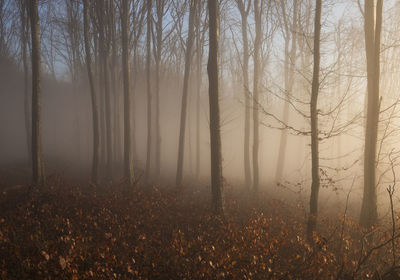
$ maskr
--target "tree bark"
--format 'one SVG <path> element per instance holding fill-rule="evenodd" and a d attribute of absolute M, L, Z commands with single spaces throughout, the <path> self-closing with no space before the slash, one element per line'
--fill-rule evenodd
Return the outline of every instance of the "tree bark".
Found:
<path fill-rule="evenodd" d="M 365 9 L 364 13 L 365 21 L 364 29 L 365 33 L 365 39 L 367 67 L 367 114 L 365 138 L 364 165 L 364 189 L 363 196 L 360 219 L 361 226 L 369 227 L 376 223 L 378 218 L 377 207 L 376 180 L 376 161 L 377 139 L 378 131 L 380 95 L 379 91 L 380 79 L 380 47 L 382 19 L 383 0 L 377 0 L 375 8 L 375 1 L 365 1 Z"/>
<path fill-rule="evenodd" d="M 107 154 L 106 159 L 107 157 L 106 164 L 106 171 L 105 173 L 108 180 L 112 179 L 112 138 L 111 115 L 111 99 L 110 92 L 109 69 L 109 56 L 108 51 L 105 50 L 103 58 L 103 79 L 105 94 L 105 107 L 106 129 L 106 148 Z"/>
<path fill-rule="evenodd" d="M 79 43 L 80 37 L 79 31 L 80 29 L 77 23 L 81 21 L 77 18 L 78 12 L 78 3 L 71 0 L 66 0 L 67 13 L 68 17 L 67 27 L 68 31 L 70 45 L 71 45 L 70 51 L 71 61 L 71 68 L 72 88 L 75 100 L 74 113 L 74 119 L 76 135 L 75 136 L 77 147 L 77 159 L 82 163 L 82 152 L 81 137 L 80 112 L 79 107 L 80 103 L 79 98 L 79 84 L 78 86 L 81 65 Z"/>
<path fill-rule="evenodd" d="M 188 95 L 188 88 L 190 72 L 192 55 L 192 50 L 194 38 L 194 19 L 197 5 L 197 1 L 191 0 L 190 5 L 189 24 L 188 28 L 189 28 L 187 41 L 186 46 L 185 63 L 184 78 L 182 98 L 181 107 L 180 130 L 179 138 L 178 155 L 177 167 L 176 182 L 176 186 L 181 186 L 183 173 L 184 149 L 186 122 L 187 105 Z"/>
<path fill-rule="evenodd" d="M 21 48 L 21 54 L 23 66 L 24 76 L 24 102 L 25 124 L 25 129 L 27 138 L 26 139 L 27 143 L 28 159 L 29 165 L 32 161 L 32 151 L 31 146 L 32 142 L 31 119 L 30 115 L 31 115 L 30 105 L 29 86 L 29 76 L 27 52 L 28 44 L 28 26 L 29 28 L 28 19 L 28 8 L 26 5 L 27 2 L 24 0 L 20 0 L 20 8 L 21 28 L 20 32 Z"/>
<path fill-rule="evenodd" d="M 296 60 L 297 40 L 296 36 L 297 28 L 298 2 L 297 0 L 293 0 L 293 20 L 291 25 L 289 28 L 289 23 L 286 19 L 286 11 L 284 1 L 282 1 L 282 9 L 285 27 L 286 31 L 285 44 L 285 59 L 284 63 L 285 79 L 285 99 L 283 114 L 283 122 L 287 124 L 289 120 L 289 103 L 291 98 L 292 90 L 294 83 L 295 68 Z M 286 152 L 287 148 L 287 130 L 282 130 L 279 148 L 277 167 L 275 177 L 275 181 L 279 183 L 282 179 L 283 171 L 285 163 Z M 291 49 L 289 53 L 289 44 L 291 40 Z"/>
<path fill-rule="evenodd" d="M 107 178 L 107 139 L 106 110 L 105 99 L 106 91 L 104 85 L 104 75 L 105 69 L 104 65 L 105 49 L 104 43 L 105 39 L 104 28 L 104 0 L 96 1 L 96 19 L 98 24 L 96 26 L 98 35 L 97 40 L 98 50 L 96 58 L 96 63 L 98 75 L 96 75 L 99 86 L 99 115 L 100 137 L 100 168 L 102 172 L 99 174 L 106 174 Z M 102 177 L 104 180 L 104 175 Z"/>
<path fill-rule="evenodd" d="M 200 156 L 201 158 L 200 151 L 200 104 L 201 100 L 200 95 L 201 95 L 202 75 L 202 58 L 203 54 L 201 36 L 201 17 L 202 5 L 200 4 L 197 10 L 196 23 L 196 62 L 197 66 L 196 73 L 196 167 L 195 174 L 197 179 L 199 179 L 200 173 Z"/>
<path fill-rule="evenodd" d="M 251 176 L 250 153 L 250 102 L 249 79 L 249 48 L 247 27 L 248 21 L 247 22 L 250 9 L 250 0 L 246 8 L 242 0 L 236 0 L 241 16 L 241 26 L 243 42 L 243 64 L 242 68 L 243 74 L 243 85 L 245 105 L 244 124 L 244 167 L 245 183 L 247 188 L 250 188 L 252 181 Z"/>
<path fill-rule="evenodd" d="M 42 159 L 41 127 L 41 57 L 40 34 L 40 21 L 38 11 L 38 0 L 31 0 L 29 3 L 31 29 L 32 51 L 32 123 L 32 164 L 33 184 L 42 188 L 43 188 L 45 184 L 44 165 Z"/>
<path fill-rule="evenodd" d="M 131 105 L 129 70 L 129 49 L 128 42 L 129 8 L 129 4 L 128 0 L 122 0 L 121 14 L 122 50 L 123 83 L 124 91 L 124 175 L 130 185 L 134 184 L 134 174 L 133 167 L 132 158 L 131 125 L 131 120 L 130 103 Z"/>
<path fill-rule="evenodd" d="M 156 140 L 155 151 L 155 164 L 154 177 L 155 181 L 159 181 L 160 174 L 161 170 L 161 139 L 160 116 L 160 78 L 160 66 L 162 57 L 163 39 L 163 22 L 166 0 L 157 0 L 156 3 L 157 17 L 157 21 L 155 22 L 156 36 L 155 35 L 156 42 L 154 42 L 155 48 L 155 73 L 156 77 L 155 88 L 155 104 L 156 108 L 155 117 L 155 124 L 156 128 L 155 135 Z"/>
<path fill-rule="evenodd" d="M 152 10 L 152 0 L 147 0 L 147 23 L 146 46 L 147 50 L 146 67 L 146 71 L 147 93 L 147 151 L 146 158 L 145 179 L 145 183 L 149 183 L 150 172 L 151 162 L 151 146 L 152 140 L 151 133 L 152 135 L 151 114 L 152 116 L 151 109 L 152 98 L 151 87 L 150 76 L 151 54 L 151 30 L 152 18 L 151 14 Z"/>
<path fill-rule="evenodd" d="M 106 22 L 107 18 L 107 9 L 106 2 L 103 0 L 97 2 L 100 4 L 99 9 L 100 49 L 102 74 L 102 78 L 101 83 L 104 90 L 104 105 L 105 127 L 105 132 L 104 145 L 106 154 L 104 155 L 105 161 L 105 176 L 106 180 L 112 180 L 112 136 L 111 113 L 110 74 L 110 49 L 108 44 L 106 43 L 110 38 Z"/>
<path fill-rule="evenodd" d="M 258 192 L 259 186 L 259 162 L 258 158 L 259 150 L 259 89 L 260 69 L 260 65 L 261 59 L 260 55 L 262 32 L 262 12 L 260 8 L 260 0 L 254 0 L 255 27 L 254 57 L 253 61 L 254 61 L 253 87 L 253 189 Z"/>
<path fill-rule="evenodd" d="M 84 37 L 86 60 L 86 64 L 91 94 L 92 115 L 93 127 L 93 144 L 92 167 L 91 175 L 92 181 L 96 184 L 98 184 L 99 154 L 99 131 L 98 114 L 97 99 L 93 74 L 91 57 L 90 50 L 89 27 L 89 19 L 88 12 L 89 0 L 84 0 L 83 4 L 84 6 Z"/>
<path fill-rule="evenodd" d="M 111 49 L 110 73 L 111 83 L 111 89 L 113 96 L 113 104 L 112 133 L 112 160 L 114 169 L 116 163 L 120 162 L 121 141 L 120 118 L 120 98 L 119 85 L 117 77 L 118 42 L 117 37 L 116 7 L 114 1 L 110 1 L 110 16 L 109 25 L 111 41 L 112 48 Z M 122 15 L 119 16 L 122 17 Z"/>
<path fill-rule="evenodd" d="M 223 207 L 223 188 L 222 165 L 221 137 L 220 132 L 220 118 L 219 95 L 218 51 L 219 37 L 219 25 L 218 21 L 219 11 L 217 0 L 208 0 L 209 20 L 209 56 L 207 69 L 209 80 L 210 131 L 211 157 L 211 177 L 212 199 L 212 209 L 215 214 L 222 215 L 224 210 Z"/>
<path fill-rule="evenodd" d="M 312 167 L 312 178 L 310 204 L 310 212 L 307 227 L 307 237 L 309 241 L 312 241 L 313 232 L 315 232 L 318 212 L 318 195 L 320 186 L 319 165 L 319 148 L 318 115 L 317 103 L 318 99 L 319 89 L 320 54 L 320 41 L 322 0 L 316 0 L 315 18 L 314 27 L 314 42 L 313 55 L 314 61 L 313 72 L 312 87 L 310 107 L 311 125 L 311 145 Z"/>

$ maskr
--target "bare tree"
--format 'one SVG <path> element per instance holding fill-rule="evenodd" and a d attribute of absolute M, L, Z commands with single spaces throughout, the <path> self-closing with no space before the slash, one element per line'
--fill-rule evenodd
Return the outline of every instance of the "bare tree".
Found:
<path fill-rule="evenodd" d="M 176 181 L 176 186 L 180 186 L 182 182 L 183 165 L 184 147 L 185 138 L 186 120 L 187 107 L 188 93 L 188 88 L 190 72 L 192 56 L 192 50 L 194 39 L 194 21 L 196 12 L 197 2 L 199 1 L 191 0 L 190 5 L 189 24 L 188 28 L 189 28 L 186 46 L 185 62 L 184 79 L 182 98 L 181 108 L 180 129 L 179 139 L 178 154 L 177 168 Z"/>
<path fill-rule="evenodd" d="M 100 88 L 102 88 L 104 94 L 100 99 L 100 120 L 101 118 L 100 127 L 102 136 L 101 139 L 102 146 L 101 153 L 103 161 L 105 165 L 105 177 L 107 180 L 112 179 L 112 143 L 111 110 L 110 76 L 110 45 L 105 42 L 110 41 L 110 29 L 108 28 L 107 19 L 109 9 L 107 9 L 107 0 L 102 0 L 100 1 L 96 1 L 97 11 L 97 20 L 99 36 L 99 68 L 101 77 L 99 81 Z"/>
<path fill-rule="evenodd" d="M 89 30 L 89 11 L 88 13 L 89 0 L 84 0 L 83 4 L 84 8 L 84 40 L 85 44 L 86 64 L 91 94 L 92 115 L 93 127 L 93 144 L 92 167 L 92 171 L 91 173 L 92 181 L 97 184 L 98 182 L 99 156 L 99 131 L 98 114 L 97 99 L 95 87 L 95 83 L 93 75 L 91 55 L 90 47 Z"/>
<path fill-rule="evenodd" d="M 112 160 L 116 163 L 120 161 L 121 157 L 121 143 L 120 112 L 121 95 L 119 90 L 120 84 L 119 79 L 117 79 L 118 73 L 118 62 L 119 40 L 117 39 L 118 35 L 118 21 L 116 13 L 116 1 L 109 1 L 109 13 L 110 13 L 108 22 L 111 45 L 111 57 L 109 66 L 110 70 L 110 75 L 112 98 L 112 111 L 112 156 L 113 156 Z M 122 16 L 120 14 L 120 19 Z"/>
<path fill-rule="evenodd" d="M 245 182 L 247 187 L 250 188 L 251 184 L 251 177 L 250 154 L 250 103 L 249 80 L 249 59 L 250 55 L 249 52 L 248 31 L 247 33 L 248 25 L 248 17 L 250 10 L 251 5 L 251 1 L 247 1 L 240 0 L 236 0 L 237 6 L 240 12 L 241 18 L 241 23 L 243 51 L 242 71 L 243 73 L 243 84 L 245 105 L 244 128 L 244 166 Z"/>
<path fill-rule="evenodd" d="M 198 180 L 200 173 L 200 156 L 201 158 L 200 151 L 200 104 L 201 100 L 200 95 L 201 95 L 202 79 L 202 64 L 204 49 L 203 51 L 204 46 L 205 32 L 206 28 L 201 29 L 202 27 L 202 12 L 204 5 L 200 4 L 197 10 L 196 19 L 196 68 L 197 66 L 196 73 L 196 171 L 195 173 Z"/>
<path fill-rule="evenodd" d="M 151 121 L 151 101 L 152 99 L 150 74 L 151 58 L 151 34 L 152 14 L 151 16 L 152 8 L 152 0 L 147 0 L 147 23 L 146 46 L 147 50 L 146 59 L 146 65 L 147 99 L 147 153 L 146 157 L 145 178 L 145 182 L 147 183 L 149 182 L 151 157 L 151 144 L 152 140 L 151 135 L 152 130 Z"/>
<path fill-rule="evenodd" d="M 292 12 L 293 14 L 291 23 L 288 18 L 287 13 L 287 6 L 285 0 L 281 0 L 281 5 L 283 25 L 285 44 L 284 74 L 285 92 L 285 100 L 283 114 L 283 122 L 288 123 L 289 119 L 289 107 L 294 81 L 296 58 L 297 40 L 296 36 L 297 28 L 298 6 L 298 0 L 293 0 L 293 5 Z M 279 148 L 277 167 L 275 177 L 276 182 L 281 181 L 285 162 L 286 151 L 287 141 L 287 130 L 282 130 Z M 291 46 L 290 51 L 288 50 L 291 42 Z"/>
<path fill-rule="evenodd" d="M 103 37 L 103 41 L 101 41 L 102 52 L 103 74 L 103 78 L 105 98 L 105 102 L 106 136 L 106 153 L 107 151 L 106 160 L 106 168 L 105 173 L 106 179 L 112 179 L 112 142 L 112 135 L 111 104 L 110 69 L 110 45 L 105 42 L 110 41 L 111 34 L 106 22 L 102 19 L 100 19 L 102 29 L 101 33 Z M 107 7 L 104 7 L 105 19 L 107 19 Z"/>
<path fill-rule="evenodd" d="M 132 27 L 129 36 L 130 45 L 133 53 L 133 60 L 131 72 L 131 77 L 132 83 L 129 84 L 132 86 L 132 109 L 134 113 L 136 111 L 135 102 L 135 87 L 138 83 L 136 82 L 139 71 L 139 51 L 138 47 L 143 34 L 144 26 L 146 0 L 133 0 L 133 6 L 131 19 Z M 131 114 L 132 132 L 132 155 L 134 162 L 137 158 L 135 144 L 136 146 L 136 135 L 135 131 L 136 127 L 135 122 L 135 114 Z"/>
<path fill-rule="evenodd" d="M 78 160 L 80 160 L 83 153 L 81 145 L 81 126 L 80 122 L 79 97 L 79 83 L 81 74 L 82 62 L 80 47 L 81 39 L 81 21 L 79 13 L 80 9 L 80 2 L 72 0 L 65 0 L 66 16 L 66 20 L 59 22 L 66 31 L 65 44 L 67 49 L 69 66 L 69 70 L 71 77 L 72 84 L 72 88 L 75 100 L 74 113 L 74 122 L 76 135 Z M 50 36 L 53 36 L 52 31 L 50 31 Z"/>
<path fill-rule="evenodd" d="M 312 241 L 312 235 L 316 228 L 318 209 L 318 195 L 320 186 L 319 165 L 319 143 L 318 120 L 318 112 L 317 105 L 319 90 L 320 53 L 320 44 L 322 0 L 316 0 L 314 28 L 314 41 L 313 56 L 314 60 L 311 98 L 310 106 L 311 128 L 311 144 L 312 170 L 311 198 L 310 196 L 310 212 L 307 227 L 307 237 L 309 241 Z"/>
<path fill-rule="evenodd" d="M 219 95 L 219 72 L 218 61 L 219 21 L 218 23 L 219 9 L 217 0 L 208 0 L 209 20 L 209 56 L 207 69 L 209 80 L 209 95 L 210 117 L 210 132 L 211 154 L 211 177 L 212 199 L 212 208 L 214 213 L 222 215 L 223 213 L 223 202 L 222 198 L 223 188 L 222 165 L 221 139 L 220 130 L 220 118 Z"/>
<path fill-rule="evenodd" d="M 38 0 L 33 0 L 29 2 L 29 9 L 31 30 L 32 50 L 31 59 L 32 57 L 32 167 L 33 183 L 38 186 L 44 187 L 45 183 L 44 166 L 42 158 L 41 128 L 41 72 L 40 29 L 40 21 L 38 11 Z"/>
<path fill-rule="evenodd" d="M 263 12 L 264 1 L 254 0 L 254 7 L 255 29 L 255 35 L 254 50 L 253 59 L 254 63 L 253 84 L 253 187 L 256 192 L 259 188 L 259 162 L 258 158 L 259 150 L 259 90 L 260 86 L 261 54 L 260 56 L 262 41 L 262 10 Z"/>
<path fill-rule="evenodd" d="M 124 176 L 128 179 L 128 183 L 132 185 L 134 181 L 134 176 L 132 159 L 131 136 L 131 117 L 130 106 L 131 102 L 130 91 L 129 58 L 128 36 L 129 12 L 130 9 L 129 4 L 129 0 L 122 0 L 121 11 L 122 45 L 122 58 L 123 76 L 124 98 Z"/>
<path fill-rule="evenodd" d="M 29 42 L 28 41 L 29 32 L 28 13 L 27 2 L 24 0 L 19 0 L 20 17 L 21 25 L 20 30 L 20 34 L 21 54 L 23 67 L 24 81 L 24 97 L 25 127 L 27 138 L 27 143 L 28 159 L 30 163 L 31 161 L 32 152 L 31 145 L 32 141 L 31 136 L 31 119 L 30 117 L 31 111 L 29 107 L 31 102 L 30 103 L 29 88 L 29 80 L 28 59 L 27 55 Z"/>
<path fill-rule="evenodd" d="M 168 0 L 156 0 L 155 3 L 156 15 L 155 26 L 155 34 L 153 42 L 154 49 L 155 65 L 155 108 L 155 134 L 156 141 L 155 152 L 155 172 L 154 176 L 156 181 L 159 181 L 160 171 L 161 152 L 160 113 L 160 85 L 161 79 L 160 74 L 160 66 L 162 58 L 162 54 L 164 39 L 163 35 L 164 27 L 164 18 L 168 9 L 166 6 Z"/>
<path fill-rule="evenodd" d="M 365 1 L 364 19 L 365 45 L 367 65 L 367 113 L 365 137 L 364 166 L 364 189 L 363 196 L 360 219 L 360 225 L 367 227 L 372 225 L 376 222 L 378 217 L 377 210 L 376 179 L 376 158 L 380 100 L 379 86 L 380 84 L 380 46 L 381 38 L 382 18 L 383 0 L 377 0 L 375 7 L 374 1 Z"/>

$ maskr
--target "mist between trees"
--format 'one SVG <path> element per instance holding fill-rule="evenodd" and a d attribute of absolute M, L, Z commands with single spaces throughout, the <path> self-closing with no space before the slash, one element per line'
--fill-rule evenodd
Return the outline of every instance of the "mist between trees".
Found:
<path fill-rule="evenodd" d="M 69 0 L 40 1 L 4 0 L 0 2 L 0 163 L 3 168 L 23 168 L 31 173 L 33 186 L 46 189 L 46 175 L 56 172 L 91 181 L 94 186 L 123 180 L 131 188 L 168 184 L 182 190 L 196 184 L 211 189 L 213 212 L 223 214 L 223 184 L 255 192 L 264 191 L 280 198 L 303 203 L 308 216 L 308 238 L 316 229 L 319 212 L 329 212 L 331 205 L 343 207 L 350 196 L 349 213 L 359 218 L 362 226 L 370 227 L 390 210 L 386 187 L 395 187 L 399 153 L 399 108 L 400 23 L 398 19 L 400 8 L 398 1 L 313 1 L 309 0 L 251 1 L 244 0 L 226 1 L 116 0 L 87 1 Z"/>

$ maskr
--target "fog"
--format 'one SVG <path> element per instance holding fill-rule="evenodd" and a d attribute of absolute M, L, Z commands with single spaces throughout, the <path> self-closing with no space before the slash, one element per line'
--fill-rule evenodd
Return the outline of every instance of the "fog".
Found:
<path fill-rule="evenodd" d="M 357 206 L 362 197 L 366 78 L 362 20 L 356 4 L 352 2 L 337 4 L 328 2 L 323 17 L 321 49 L 322 53 L 320 94 L 318 102 L 320 134 L 321 199 L 345 203 L 344 198 L 351 189 L 351 198 Z M 285 98 L 285 74 L 284 31 L 279 18 L 280 8 L 267 6 L 264 14 L 272 16 L 262 25 L 266 37 L 262 44 L 263 60 L 260 88 L 260 116 L 259 155 L 260 189 L 283 197 L 287 196 L 295 199 L 300 195 L 306 205 L 311 182 L 311 166 L 309 102 L 312 76 L 312 53 L 308 46 L 312 40 L 312 25 L 305 26 L 303 31 L 298 33 L 297 59 L 291 101 Z M 73 54 L 69 46 L 63 46 L 60 38 L 52 42 L 49 36 L 52 29 L 48 24 L 51 16 L 46 14 L 46 9 L 53 9 L 54 2 L 41 7 L 43 39 L 42 86 L 41 109 L 43 157 L 47 174 L 57 173 L 89 179 L 92 161 L 93 143 L 90 91 L 84 60 L 80 61 L 77 70 L 71 68 L 69 56 Z M 221 11 L 220 96 L 223 176 L 227 184 L 241 188 L 252 188 L 245 185 L 243 161 L 245 99 L 241 69 L 242 42 L 239 14 L 234 4 L 224 2 Z M 175 10 L 171 9 L 166 17 L 165 29 L 172 34 L 165 37 L 164 52 L 161 60 L 160 83 L 161 181 L 150 179 L 150 184 L 174 185 L 177 160 L 184 63 L 184 47 L 175 46 L 173 40 L 182 40 L 185 45 L 188 18 L 182 18 L 182 34 L 171 27 Z M 380 209 L 385 213 L 387 198 L 385 186 L 393 182 L 392 164 L 397 171 L 397 163 L 390 164 L 389 154 L 395 157 L 398 147 L 396 139 L 397 134 L 398 66 L 399 50 L 393 44 L 398 36 L 394 34 L 397 27 L 394 15 L 398 8 L 393 1 L 389 1 L 385 6 L 384 30 L 382 37 L 381 80 L 382 99 L 378 143 L 377 186 Z M 3 168 L 23 167 L 29 171 L 28 140 L 26 120 L 23 71 L 19 55 L 20 47 L 6 41 L 9 47 L 9 55 L 0 61 L 1 80 L 0 125 L 2 133 L 0 140 L 0 163 Z M 210 148 L 207 64 L 207 40 L 202 50 L 199 116 L 199 135 L 197 135 L 197 112 L 196 51 L 194 51 L 189 85 L 184 157 L 184 185 L 200 184 L 205 187 L 210 184 Z M 142 178 L 146 164 L 147 146 L 151 147 L 151 173 L 155 163 L 155 137 L 147 143 L 147 96 L 145 60 L 145 31 L 137 39 L 136 61 L 131 60 L 131 96 L 133 159 L 136 176 Z M 121 63 L 119 57 L 115 61 L 116 84 L 111 93 L 112 155 L 112 178 L 105 178 L 105 161 L 101 162 L 100 175 L 105 180 L 117 181 L 122 178 L 123 150 L 123 96 Z M 282 179 L 277 183 L 276 176 L 280 138 L 284 130 L 288 135 Z M 155 135 L 155 78 L 154 57 L 151 62 L 152 120 L 152 135 Z M 253 62 L 251 57 L 249 67 L 249 95 L 252 100 Z M 290 102 L 288 122 L 282 123 L 284 102 Z M 59 21 L 53 31 L 58 36 L 69 34 Z M 95 77 L 98 96 L 104 95 L 100 77 Z M 254 19 L 250 18 L 249 35 L 254 36 Z M 306 11 L 301 11 L 300 20 L 309 21 Z M 50 57 L 48 49 L 58 50 Z M 294 7 L 289 4 L 287 17 Z M 51 58 L 57 61 L 51 68 Z M 196 153 L 197 142 L 201 152 Z M 250 147 L 254 138 L 250 134 Z M 72 80 L 71 71 L 77 76 Z M 198 159 L 200 164 L 196 175 Z M 53 66 L 55 73 L 50 73 Z"/>
<path fill-rule="evenodd" d="M 262 0 L 97 0 L 2 0 L 0 4 L 0 241 L 0 268 L 3 279 L 232 279 L 399 279 L 398 187 L 400 120 L 400 2 L 392 0 L 282 0 L 278 1 Z"/>

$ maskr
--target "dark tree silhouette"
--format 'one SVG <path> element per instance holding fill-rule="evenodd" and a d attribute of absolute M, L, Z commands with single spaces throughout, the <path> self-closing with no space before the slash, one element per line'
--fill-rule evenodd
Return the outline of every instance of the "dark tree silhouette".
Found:
<path fill-rule="evenodd" d="M 250 103 L 249 76 L 249 61 L 250 53 L 249 55 L 248 29 L 248 17 L 250 10 L 251 5 L 251 1 L 247 1 L 247 5 L 245 5 L 246 1 L 240 0 L 236 0 L 237 5 L 240 12 L 241 18 L 241 23 L 243 51 L 243 60 L 242 64 L 243 80 L 244 100 L 245 100 L 244 133 L 244 167 L 245 183 L 247 188 L 250 188 L 252 181 L 251 176 L 250 153 Z"/>
<path fill-rule="evenodd" d="M 151 158 L 152 129 L 152 125 L 151 117 L 152 119 L 151 105 L 152 101 L 151 82 L 151 68 L 150 70 L 151 62 L 151 39 L 152 17 L 152 0 L 146 0 L 147 14 L 147 22 L 146 45 L 146 72 L 147 94 L 147 151 L 146 156 L 145 179 L 145 183 L 149 183 L 150 176 Z"/>
<path fill-rule="evenodd" d="M 191 66 L 192 54 L 192 50 L 194 39 L 194 21 L 196 12 L 196 8 L 198 1 L 194 0 L 190 0 L 189 24 L 188 28 L 189 28 L 186 46 L 184 78 L 182 98 L 181 107 L 180 130 L 179 138 L 178 155 L 177 167 L 176 182 L 176 186 L 180 186 L 182 182 L 183 167 L 184 155 L 184 145 L 185 139 L 186 121 L 187 107 L 188 93 L 189 79 Z"/>
<path fill-rule="evenodd" d="M 219 95 L 219 69 L 218 65 L 219 39 L 219 24 L 218 20 L 219 14 L 219 9 L 217 0 L 208 0 L 209 20 L 209 56 L 207 69 L 209 80 L 209 96 L 210 118 L 210 132 L 211 154 L 211 177 L 212 199 L 212 208 L 215 214 L 223 214 L 223 202 L 222 198 L 223 188 L 222 165 L 221 139 L 220 130 L 220 118 Z"/>
<path fill-rule="evenodd" d="M 89 25 L 89 14 L 88 9 L 89 5 L 88 0 L 84 0 L 83 4 L 84 10 L 83 14 L 84 18 L 84 37 L 86 60 L 86 65 L 87 69 L 90 88 L 91 96 L 92 113 L 93 129 L 93 144 L 92 167 L 91 176 L 94 183 L 98 184 L 99 154 L 99 125 L 98 116 L 97 97 L 95 88 L 95 84 L 93 75 L 91 55 L 90 50 Z"/>
<path fill-rule="evenodd" d="M 371 226 L 376 222 L 378 217 L 377 208 L 376 179 L 376 158 L 380 101 L 379 85 L 380 83 L 380 48 L 382 21 L 383 0 L 378 0 L 375 7 L 373 1 L 365 1 L 364 17 L 365 19 L 364 27 L 365 35 L 365 46 L 367 62 L 367 115 L 365 137 L 364 166 L 364 188 L 360 220 L 361 225 L 367 227 Z"/>
<path fill-rule="evenodd" d="M 260 51 L 261 53 L 262 35 L 262 15 L 263 5 L 264 1 L 254 0 L 255 33 L 254 51 L 253 58 L 254 63 L 253 86 L 253 189 L 258 192 L 259 186 L 259 161 L 258 157 L 259 153 L 259 91 L 261 62 L 261 58 Z"/>
<path fill-rule="evenodd" d="M 32 62 L 32 167 L 33 183 L 40 187 L 44 187 L 45 183 L 44 166 L 42 158 L 41 128 L 41 56 L 40 31 L 40 21 L 38 11 L 38 0 L 29 1 L 29 8 L 31 28 L 32 52 L 31 56 Z"/>
<path fill-rule="evenodd" d="M 310 106 L 311 126 L 311 144 L 312 170 L 311 198 L 310 196 L 310 210 L 307 227 L 307 236 L 310 241 L 312 240 L 312 233 L 316 230 L 316 226 L 318 211 L 318 195 L 320 186 L 319 163 L 319 146 L 318 123 L 318 112 L 317 105 L 319 89 L 320 54 L 320 44 L 322 0 L 316 0 L 314 28 L 314 41 L 313 56 L 314 60 L 311 98 Z"/>
<path fill-rule="evenodd" d="M 121 21 L 122 43 L 122 62 L 123 78 L 124 100 L 124 175 L 130 185 L 132 185 L 134 181 L 134 177 L 132 157 L 131 125 L 131 110 L 130 106 L 131 102 L 130 90 L 129 57 L 128 35 L 129 17 L 129 0 L 122 0 L 121 11 Z"/>

